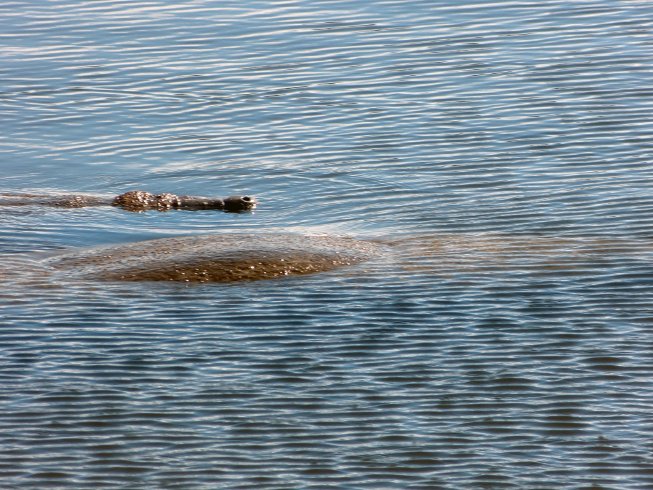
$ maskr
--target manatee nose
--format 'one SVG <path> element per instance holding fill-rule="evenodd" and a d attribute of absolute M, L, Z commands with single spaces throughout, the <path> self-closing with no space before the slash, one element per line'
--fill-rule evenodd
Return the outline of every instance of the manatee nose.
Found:
<path fill-rule="evenodd" d="M 256 199 L 251 196 L 231 196 L 224 199 L 224 206 L 226 211 L 236 212 L 241 211 L 248 210 L 252 209 L 256 207 Z"/>

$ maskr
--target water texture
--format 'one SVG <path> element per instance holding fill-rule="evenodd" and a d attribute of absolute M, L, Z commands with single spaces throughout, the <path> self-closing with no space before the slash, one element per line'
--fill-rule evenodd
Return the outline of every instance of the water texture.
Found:
<path fill-rule="evenodd" d="M 653 170 L 653 5 L 639 0 L 459 1 L 92 1 L 0 2 L 0 192 L 80 192 L 110 196 L 133 189 L 196 195 L 252 194 L 262 203 L 252 215 L 209 212 L 129 213 L 109 206 L 67 210 L 31 206 L 0 209 L 0 488 L 267 489 L 648 489 L 653 487 Z M 128 283 L 98 282 L 42 273 L 39 259 L 60 250 L 182 235 L 265 232 L 344 235 L 381 242 L 391 252 L 361 264 L 322 274 L 238 284 Z"/>

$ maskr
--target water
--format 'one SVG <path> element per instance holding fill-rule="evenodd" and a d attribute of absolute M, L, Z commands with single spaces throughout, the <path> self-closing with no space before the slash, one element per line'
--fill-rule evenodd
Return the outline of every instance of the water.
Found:
<path fill-rule="evenodd" d="M 645 1 L 397 1 L 153 2 L 2 2 L 1 14 L 0 190 L 115 194 L 131 189 L 220 196 L 245 192 L 258 196 L 262 206 L 252 215 L 193 212 L 131 214 L 112 208 L 63 209 L 0 208 L 0 248 L 5 275 L 0 305 L 0 488 L 111 488 L 630 489 L 653 488 L 652 219 L 653 7 Z M 314 276 L 233 285 L 121 284 L 25 278 L 34 253 L 179 235 L 259 231 L 340 234 L 394 242 L 395 254 L 351 268 Z"/>

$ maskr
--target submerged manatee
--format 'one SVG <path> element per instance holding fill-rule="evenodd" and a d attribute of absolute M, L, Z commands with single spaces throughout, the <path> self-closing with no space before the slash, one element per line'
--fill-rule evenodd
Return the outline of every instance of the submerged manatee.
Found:
<path fill-rule="evenodd" d="M 286 276 L 318 273 L 361 262 L 380 253 L 382 249 L 379 244 L 342 237 L 283 234 L 223 234 L 165 238 L 126 244 L 73 251 L 47 259 L 46 265 L 71 276 L 86 279 L 112 281 L 174 281 L 197 282 L 228 282 L 267 279 Z"/>
<path fill-rule="evenodd" d="M 224 234 L 168 238 L 71 251 L 41 261 L 38 266 L 57 274 L 86 280 L 131 281 L 233 282 L 318 273 L 360 262 L 378 253 L 379 245 L 347 238 L 285 234 Z M 111 205 L 130 211 L 160 210 L 165 211 L 172 209 L 192 210 L 213 209 L 235 212 L 247 211 L 256 208 L 257 200 L 249 196 L 236 196 L 220 199 L 170 194 L 153 194 L 142 191 L 130 191 L 112 198 L 83 195 L 0 194 L 0 205 L 13 206 L 38 205 L 71 208 Z"/>
<path fill-rule="evenodd" d="M 97 281 L 142 281 L 229 282 L 267 279 L 324 272 L 378 258 L 370 269 L 379 271 L 391 264 L 394 273 L 437 275 L 441 277 L 464 277 L 468 274 L 492 274 L 504 271 L 519 271 L 545 275 L 553 272 L 557 275 L 563 270 L 575 274 L 583 274 L 589 264 L 605 264 L 607 260 L 628 262 L 637 260 L 647 265 L 653 258 L 653 244 L 649 241 L 626 241 L 614 239 L 531 236 L 510 236 L 502 234 L 445 234 L 367 241 L 347 237 L 280 233 L 242 234 L 230 234 L 175 237 L 69 251 L 38 261 L 37 268 L 67 278 Z"/>
<path fill-rule="evenodd" d="M 322 272 L 358 263 L 386 253 L 395 269 L 411 274 L 434 274 L 449 276 L 471 273 L 494 273 L 498 271 L 534 270 L 541 274 L 562 269 L 581 275 L 589 263 L 610 260 L 642 260 L 648 263 L 653 259 L 653 243 L 647 240 L 641 241 L 584 237 L 511 236 L 500 234 L 439 234 L 435 236 L 402 237 L 380 241 L 364 241 L 344 237 L 263 233 L 259 234 L 234 234 L 176 237 L 71 251 L 40 260 L 7 259 L 0 263 L 0 278 L 42 278 L 52 274 L 84 280 L 135 281 L 228 282 L 265 279 Z M 256 207 L 256 199 L 247 196 L 228 198 L 224 200 L 166 194 L 154 195 L 140 191 L 132 191 L 110 199 L 87 196 L 56 196 L 0 194 L 0 204 L 18 205 L 39 204 L 70 207 L 93 205 L 114 205 L 133 211 L 179 209 L 221 209 L 227 211 L 242 211 Z"/>

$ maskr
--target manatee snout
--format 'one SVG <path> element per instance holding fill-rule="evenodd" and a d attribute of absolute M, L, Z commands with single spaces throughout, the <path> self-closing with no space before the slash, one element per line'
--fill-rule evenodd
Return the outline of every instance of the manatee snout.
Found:
<path fill-rule="evenodd" d="M 230 196 L 224 199 L 224 210 L 228 212 L 240 212 L 254 209 L 256 207 L 257 203 L 256 199 L 252 196 Z"/>

